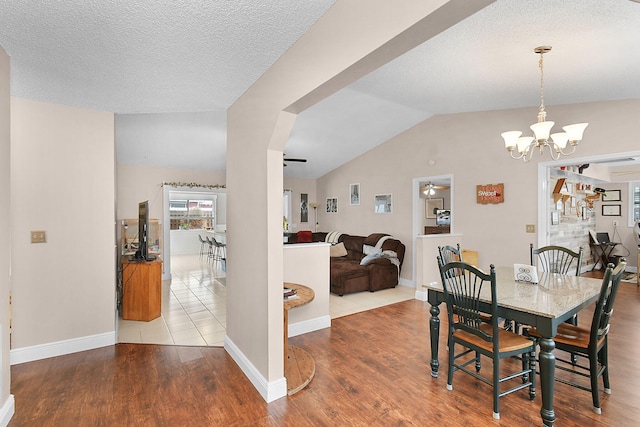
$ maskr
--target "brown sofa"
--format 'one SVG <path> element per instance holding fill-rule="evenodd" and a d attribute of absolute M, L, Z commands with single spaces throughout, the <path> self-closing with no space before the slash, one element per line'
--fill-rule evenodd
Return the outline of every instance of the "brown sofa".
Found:
<path fill-rule="evenodd" d="M 397 286 L 399 275 L 405 252 L 405 245 L 397 239 L 391 238 L 385 233 L 377 233 L 366 236 L 353 236 L 346 234 L 341 234 L 335 239 L 335 235 L 330 237 L 332 244 L 334 240 L 343 244 L 347 254 L 343 256 L 332 256 L 330 260 L 330 291 L 340 296 L 350 293 L 365 291 L 372 292 Z M 361 261 L 365 258 L 365 244 L 369 250 L 374 250 L 381 238 L 383 240 L 377 249 L 381 252 L 380 256 L 370 259 L 366 265 L 361 265 Z M 312 242 L 326 242 L 328 233 L 323 232 L 312 233 Z M 289 239 L 289 243 L 297 243 L 297 236 L 293 235 Z"/>

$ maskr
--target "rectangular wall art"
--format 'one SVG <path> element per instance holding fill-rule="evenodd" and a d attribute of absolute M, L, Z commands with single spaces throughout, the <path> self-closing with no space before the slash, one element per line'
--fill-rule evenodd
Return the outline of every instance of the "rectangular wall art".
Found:
<path fill-rule="evenodd" d="M 338 198 L 336 197 L 326 198 L 326 213 L 338 213 Z"/>

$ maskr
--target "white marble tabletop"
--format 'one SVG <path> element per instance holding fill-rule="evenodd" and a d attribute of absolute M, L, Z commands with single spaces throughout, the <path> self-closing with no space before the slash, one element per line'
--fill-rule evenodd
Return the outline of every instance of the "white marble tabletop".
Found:
<path fill-rule="evenodd" d="M 525 312 L 544 317 L 555 318 L 590 300 L 595 300 L 599 294 L 602 283 L 601 279 L 542 272 L 539 272 L 539 283 L 535 284 L 514 281 L 514 267 L 496 267 L 497 296 L 499 306 Z M 424 288 L 442 291 L 442 285 L 439 281 L 428 285 L 424 285 Z M 490 301 L 490 287 L 483 287 L 481 298 Z"/>

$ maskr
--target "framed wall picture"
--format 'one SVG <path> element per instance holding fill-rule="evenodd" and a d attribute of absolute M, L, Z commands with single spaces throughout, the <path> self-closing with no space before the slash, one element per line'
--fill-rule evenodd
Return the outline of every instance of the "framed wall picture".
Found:
<path fill-rule="evenodd" d="M 603 202 L 612 201 L 621 201 L 621 190 L 606 190 L 606 192 L 602 194 L 602 200 Z"/>
<path fill-rule="evenodd" d="M 392 194 L 384 194 L 382 195 L 375 195 L 374 200 L 374 213 L 392 213 Z"/>
<path fill-rule="evenodd" d="M 360 185 L 361 184 L 358 183 L 354 184 L 350 184 L 349 190 L 350 198 L 350 205 L 360 205 Z"/>
<path fill-rule="evenodd" d="M 440 209 L 440 210 L 444 208 L 444 199 L 440 198 L 435 199 L 425 199 L 425 219 L 436 219 L 436 210 Z"/>
<path fill-rule="evenodd" d="M 306 193 L 301 193 L 300 198 L 300 222 L 308 222 L 308 194 Z"/>
<path fill-rule="evenodd" d="M 621 205 L 603 205 L 602 208 L 602 216 L 621 216 Z"/>
<path fill-rule="evenodd" d="M 336 197 L 326 198 L 326 213 L 338 213 L 338 198 Z"/>

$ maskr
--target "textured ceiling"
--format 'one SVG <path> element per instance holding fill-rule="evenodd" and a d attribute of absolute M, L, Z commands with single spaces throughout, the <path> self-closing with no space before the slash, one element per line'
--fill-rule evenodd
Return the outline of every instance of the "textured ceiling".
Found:
<path fill-rule="evenodd" d="M 225 170 L 226 109 L 334 3 L 327 0 L 220 1 L 154 0 L 105 1 L 101 0 L 40 2 L 24 1 L 0 1 L 0 43 L 12 58 L 12 95 L 29 99 L 116 112 L 118 162 Z M 291 163 L 284 175 L 317 178 L 415 124 L 435 114 L 535 106 L 539 104 L 539 73 L 533 47 L 545 44 L 554 48 L 545 58 L 545 100 L 548 105 L 640 97 L 640 4 L 626 0 L 499 0 L 483 10 L 299 115 L 285 152 L 291 157 L 308 157 L 309 163 Z"/>

